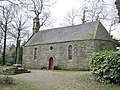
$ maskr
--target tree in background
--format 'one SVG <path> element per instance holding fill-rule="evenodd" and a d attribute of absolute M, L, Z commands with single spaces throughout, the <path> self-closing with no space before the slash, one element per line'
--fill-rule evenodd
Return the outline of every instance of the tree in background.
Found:
<path fill-rule="evenodd" d="M 40 22 L 40 28 L 43 26 L 47 26 L 52 24 L 53 22 L 53 20 L 51 20 L 51 16 L 49 8 L 55 3 L 55 0 L 23 0 L 25 1 L 21 0 L 17 0 L 20 1 L 21 6 L 27 9 L 28 13 L 29 13 L 31 13 L 32 11 L 32 13 L 31 15 L 33 16 L 32 14 L 36 15 L 34 16 L 37 17 L 38 17 Z M 30 16 L 30 14 L 29 14 L 29 18 Z"/>
<path fill-rule="evenodd" d="M 67 12 L 64 19 L 64 23 L 62 23 L 66 26 L 73 25 L 75 25 L 77 21 L 77 24 L 82 24 L 88 22 L 92 22 L 98 20 L 105 22 L 108 22 L 108 25 L 107 25 L 109 28 L 108 32 L 111 33 L 111 31 L 115 30 L 115 26 L 118 22 L 117 11 L 116 13 L 115 7 L 114 5 L 110 5 L 109 3 L 104 0 L 85 0 L 83 6 L 79 8 L 79 10 L 75 8 L 74 7 L 74 11 L 73 8 L 69 11 Z M 76 18 L 78 19 L 75 19 Z"/>
<path fill-rule="evenodd" d="M 15 18 L 17 18 L 13 20 L 12 28 L 13 26 L 14 30 L 16 30 L 15 33 L 17 30 L 17 34 L 13 33 L 14 31 L 12 32 L 10 32 L 15 39 L 16 37 L 16 58 L 15 62 L 18 63 L 19 61 L 20 44 L 20 40 L 24 35 L 24 38 L 27 34 L 25 29 L 28 27 L 27 24 L 28 23 L 27 20 L 28 18 L 22 15 L 23 14 L 23 10 L 27 12 L 27 13 L 29 13 L 34 12 L 32 13 L 36 16 L 34 17 L 38 17 L 40 21 L 40 25 L 39 25 L 40 27 L 39 28 L 43 26 L 49 24 L 47 23 L 51 23 L 49 19 L 50 17 L 50 13 L 49 8 L 53 3 L 52 4 L 50 0 L 23 0 L 25 1 L 21 0 L 17 0 L 20 2 L 19 5 L 21 8 L 22 6 L 21 13 L 15 14 Z M 20 12 L 19 7 L 18 9 L 19 11 L 16 12 Z M 30 14 L 28 14 L 28 17 L 30 17 Z M 27 11 L 26 10 L 27 8 Z"/>
<path fill-rule="evenodd" d="M 115 27 L 118 22 L 118 18 L 117 13 L 115 8 L 115 4 L 110 4 L 105 0 L 86 0 L 85 5 L 83 6 L 87 7 L 86 18 L 87 21 L 93 21 L 91 22 L 98 20 L 109 23 L 107 26 L 109 27 L 108 31 L 111 35 L 111 33 L 114 29 L 115 31 Z"/>
<path fill-rule="evenodd" d="M 7 51 L 5 56 L 6 58 L 6 64 L 4 64 L 9 66 L 14 64 L 15 62 L 16 55 L 15 52 L 16 46 L 13 44 L 8 47 L 8 51 Z"/>
<path fill-rule="evenodd" d="M 2 6 L 1 4 L 0 9 L 0 29 L 2 30 L 4 39 L 3 42 L 3 52 L 2 54 L 3 64 L 1 65 L 5 65 L 5 61 L 6 47 L 7 33 L 9 29 L 11 23 L 14 16 L 13 11 L 12 4 L 10 4 L 6 6 Z"/>
<path fill-rule="evenodd" d="M 2 53 L 2 42 L 3 36 L 3 32 L 4 31 L 0 30 L 0 57 Z"/>
<path fill-rule="evenodd" d="M 101 20 L 102 18 L 102 20 L 107 18 L 107 17 L 109 13 L 110 12 L 108 12 L 106 7 L 109 5 L 105 4 L 107 3 L 102 0 L 86 0 L 85 5 L 86 8 L 87 6 L 87 10 L 88 12 L 86 14 L 86 19 L 88 19 L 88 21 L 92 22 L 97 20 Z"/>
<path fill-rule="evenodd" d="M 27 23 L 27 19 L 23 18 L 21 14 L 17 14 L 15 15 L 19 15 L 15 17 L 12 23 L 12 30 L 13 28 L 12 33 L 10 30 L 9 32 L 12 36 L 12 37 L 16 39 L 16 56 L 15 63 L 18 63 L 19 61 L 19 54 L 20 50 L 19 52 L 20 46 L 20 42 L 22 38 L 28 37 L 29 33 L 28 29 L 27 31 L 28 26 Z"/>
<path fill-rule="evenodd" d="M 25 39 L 25 36 L 28 40 L 29 32 L 27 28 L 29 27 L 28 20 L 28 18 L 24 16 L 26 16 L 25 13 L 23 13 L 21 8 L 17 7 L 14 7 L 15 11 L 14 9 L 14 16 L 15 16 L 11 24 L 11 30 L 9 30 L 9 34 L 16 40 L 16 51 L 15 55 L 16 53 L 15 63 L 19 63 L 20 56 L 19 58 L 20 54 L 20 43 L 23 38 Z"/>
<path fill-rule="evenodd" d="M 24 39 L 27 35 L 27 38 L 29 33 L 26 29 L 28 26 L 28 24 L 26 24 L 28 19 L 30 19 L 29 17 L 34 14 L 35 16 L 39 17 L 40 23 L 40 27 L 44 26 L 45 24 L 45 26 L 49 24 L 49 25 L 51 24 L 50 19 L 50 12 L 49 7 L 53 5 L 54 3 L 49 0 L 23 0 L 25 1 L 21 0 L 19 0 L 13 1 L 10 0 L 6 1 L 3 2 L 7 2 L 7 5 L 4 5 L 4 4 L 0 6 L 0 29 L 2 30 L 4 38 L 3 43 L 3 51 L 2 55 L 3 61 L 3 65 L 5 65 L 5 61 L 6 47 L 6 41 L 8 36 L 12 36 L 12 38 L 16 39 L 16 58 L 15 62 L 17 62 L 19 57 L 18 52 L 19 54 L 20 42 L 20 41 L 23 36 Z M 29 16 L 23 15 L 23 13 L 26 13 L 26 11 Z M 33 12 L 32 14 L 28 14 L 32 12 Z"/>
<path fill-rule="evenodd" d="M 64 23 L 61 25 L 65 26 L 69 25 L 67 26 L 72 26 L 76 24 L 76 20 L 79 15 L 78 14 L 78 10 L 77 10 L 73 8 L 67 12 L 64 18 Z"/>

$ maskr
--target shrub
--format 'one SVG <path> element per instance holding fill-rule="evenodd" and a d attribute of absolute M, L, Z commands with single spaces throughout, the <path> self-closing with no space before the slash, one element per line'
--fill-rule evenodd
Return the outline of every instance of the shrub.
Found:
<path fill-rule="evenodd" d="M 40 69 L 43 70 L 48 68 L 44 66 Z"/>
<path fill-rule="evenodd" d="M 6 61 L 6 65 L 9 66 L 13 65 L 15 62 L 15 48 L 12 49 L 12 50 L 5 54 L 7 55 L 5 56 L 6 58 L 5 57 Z"/>
<path fill-rule="evenodd" d="M 62 69 L 58 66 L 54 66 L 54 70 L 60 70 Z"/>
<path fill-rule="evenodd" d="M 2 55 L 0 55 L 0 65 L 2 65 Z"/>
<path fill-rule="evenodd" d="M 100 81 L 100 82 L 109 83 L 120 84 L 120 52 L 114 51 L 110 51 L 104 50 L 106 51 L 101 51 L 93 53 L 91 60 L 91 61 L 90 65 L 94 75 L 98 78 L 96 79 Z"/>
<path fill-rule="evenodd" d="M 0 84 L 5 84 L 6 85 L 13 84 L 14 80 L 12 77 L 4 76 L 5 77 L 0 77 Z"/>

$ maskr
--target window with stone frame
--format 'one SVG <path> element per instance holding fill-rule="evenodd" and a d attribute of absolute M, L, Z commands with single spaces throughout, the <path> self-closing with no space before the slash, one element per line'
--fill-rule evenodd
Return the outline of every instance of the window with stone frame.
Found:
<path fill-rule="evenodd" d="M 34 60 L 38 59 L 37 58 L 37 48 L 34 48 Z"/>
<path fill-rule="evenodd" d="M 72 53 L 72 45 L 69 45 L 68 48 L 68 60 L 71 60 L 73 56 Z"/>

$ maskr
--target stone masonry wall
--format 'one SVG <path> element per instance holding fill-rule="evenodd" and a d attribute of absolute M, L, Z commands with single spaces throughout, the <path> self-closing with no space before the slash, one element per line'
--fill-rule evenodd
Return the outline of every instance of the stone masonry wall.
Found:
<path fill-rule="evenodd" d="M 86 41 L 82 40 L 84 41 L 76 41 L 56 43 L 49 44 L 45 44 L 33 46 L 27 46 L 23 48 L 23 64 L 25 67 L 32 68 L 37 68 L 42 69 L 40 68 L 46 67 L 48 70 L 49 66 L 49 61 L 50 57 L 53 57 L 54 61 L 54 66 L 57 66 L 61 68 L 62 69 L 69 69 L 73 70 L 71 69 L 78 70 L 88 70 L 89 68 L 89 62 L 91 54 L 95 51 L 97 51 L 94 49 L 100 49 L 99 46 L 103 44 L 101 43 L 107 43 L 103 41 L 103 42 L 98 41 L 94 42 L 94 40 L 84 40 Z M 73 56 L 72 60 L 68 60 L 68 46 L 71 45 L 72 45 L 73 49 L 72 47 L 73 52 Z M 37 59 L 34 60 L 34 49 L 37 48 Z M 54 47 L 53 48 L 51 51 L 50 47 Z M 111 49 L 111 44 L 110 47 Z M 97 44 L 98 43 L 100 44 Z"/>

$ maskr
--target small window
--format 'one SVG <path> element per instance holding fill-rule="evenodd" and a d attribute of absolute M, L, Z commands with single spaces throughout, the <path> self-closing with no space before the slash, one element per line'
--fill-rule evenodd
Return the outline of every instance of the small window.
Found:
<path fill-rule="evenodd" d="M 35 48 L 34 51 L 34 60 L 37 59 L 37 48 Z"/>
<path fill-rule="evenodd" d="M 51 45 L 50 50 L 53 50 L 53 47 Z"/>
<path fill-rule="evenodd" d="M 36 22 L 36 27 L 39 27 L 39 22 Z"/>
<path fill-rule="evenodd" d="M 69 45 L 68 48 L 68 59 L 71 60 L 72 58 L 72 45 Z"/>

